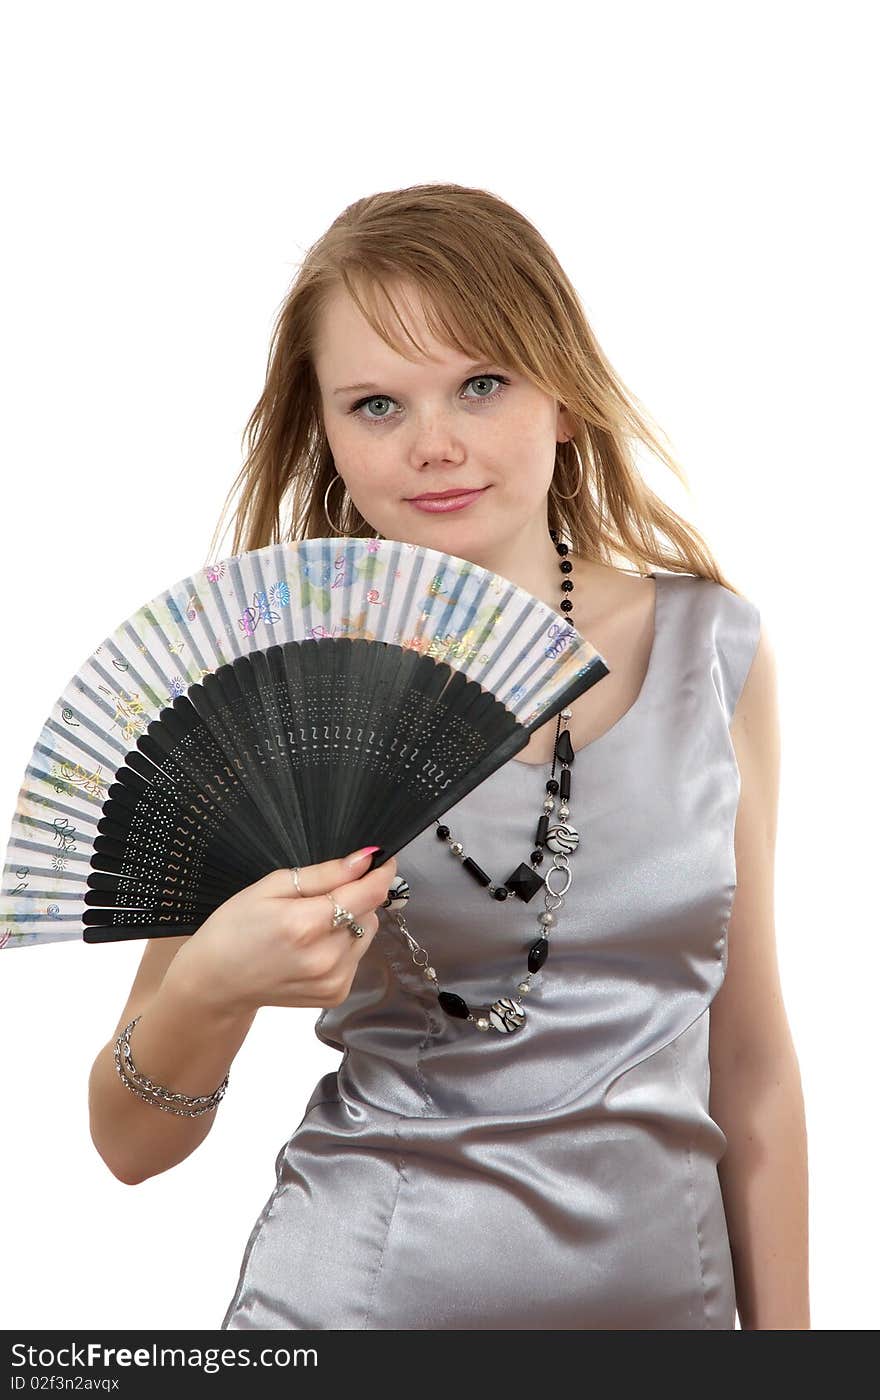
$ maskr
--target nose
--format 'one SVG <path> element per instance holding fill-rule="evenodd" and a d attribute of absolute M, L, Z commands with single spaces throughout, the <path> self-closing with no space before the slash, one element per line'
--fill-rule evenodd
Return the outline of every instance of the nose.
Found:
<path fill-rule="evenodd" d="M 415 468 L 429 467 L 433 465 L 461 463 L 464 456 L 463 447 L 459 436 L 445 411 L 440 410 L 418 419 L 412 429 L 409 444 L 409 456 L 411 465 Z"/>

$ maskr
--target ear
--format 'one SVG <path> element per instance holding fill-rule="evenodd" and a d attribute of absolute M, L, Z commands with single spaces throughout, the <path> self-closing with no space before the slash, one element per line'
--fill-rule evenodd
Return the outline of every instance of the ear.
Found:
<path fill-rule="evenodd" d="M 557 441 L 562 442 L 566 441 L 573 436 L 576 430 L 576 424 L 573 417 L 567 408 L 560 404 L 557 413 Z"/>

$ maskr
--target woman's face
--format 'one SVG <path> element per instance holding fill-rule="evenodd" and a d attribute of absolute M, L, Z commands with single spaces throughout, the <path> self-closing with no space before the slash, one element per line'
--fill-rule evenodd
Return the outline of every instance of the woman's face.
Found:
<path fill-rule="evenodd" d="M 474 560 L 479 556 L 498 559 L 547 541 L 547 495 L 555 464 L 556 443 L 569 437 L 573 428 L 566 412 L 524 377 L 495 361 L 473 362 L 430 337 L 416 295 L 397 293 L 396 307 L 418 343 L 427 348 L 432 359 L 414 363 L 397 354 L 373 330 L 342 287 L 325 304 L 313 363 L 320 388 L 324 427 L 337 470 L 360 513 L 378 535 L 441 549 Z M 410 504 L 410 497 L 443 490 L 489 487 L 462 511 L 427 513 Z M 339 520 L 343 489 L 337 484 L 327 498 L 330 519 Z"/>

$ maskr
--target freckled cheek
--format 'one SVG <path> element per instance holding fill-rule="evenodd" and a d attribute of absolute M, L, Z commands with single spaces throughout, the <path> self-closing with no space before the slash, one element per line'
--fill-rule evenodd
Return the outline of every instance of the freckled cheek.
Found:
<path fill-rule="evenodd" d="M 328 441 L 337 472 L 344 478 L 349 492 L 362 500 L 372 492 L 383 490 L 383 484 L 391 475 L 380 454 L 363 443 L 363 436 L 343 429 L 335 432 L 332 436 L 328 435 Z M 333 490 L 341 493 L 341 487 L 337 484 Z"/>
<path fill-rule="evenodd" d="M 340 467 L 337 460 L 337 469 L 346 481 L 347 490 L 362 508 L 381 503 L 392 502 L 402 496 L 401 471 L 399 467 L 392 473 L 383 466 L 372 464 L 362 454 L 350 453 L 346 459 L 347 465 Z M 337 486 L 335 490 L 341 492 L 341 487 Z"/>

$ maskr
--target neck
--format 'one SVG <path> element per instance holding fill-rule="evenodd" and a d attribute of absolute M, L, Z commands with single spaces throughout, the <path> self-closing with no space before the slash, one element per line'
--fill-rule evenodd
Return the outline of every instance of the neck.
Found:
<path fill-rule="evenodd" d="M 472 562 L 511 581 L 556 610 L 565 595 L 560 587 L 564 576 L 559 567 L 563 557 L 558 554 L 545 520 L 503 540 L 495 548 L 469 551 L 468 556 Z M 574 569 L 569 576 L 574 581 Z"/>

